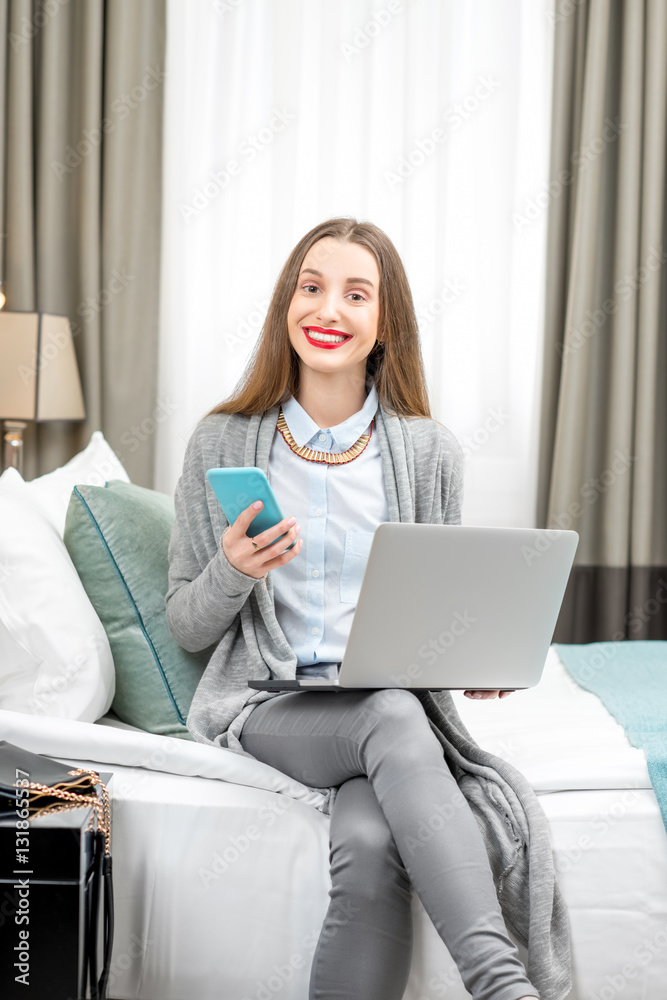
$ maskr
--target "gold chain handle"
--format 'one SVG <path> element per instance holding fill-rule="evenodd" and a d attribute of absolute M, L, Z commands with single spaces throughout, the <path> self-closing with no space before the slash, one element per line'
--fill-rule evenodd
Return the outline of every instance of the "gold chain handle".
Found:
<path fill-rule="evenodd" d="M 88 769 L 80 768 L 67 772 L 72 776 L 78 776 L 80 781 L 72 783 L 60 783 L 50 786 L 31 782 L 28 786 L 30 790 L 30 806 L 34 806 L 39 799 L 47 797 L 61 799 L 60 803 L 51 803 L 31 811 L 34 816 L 52 814 L 80 807 L 92 807 L 94 812 L 87 829 L 91 829 L 95 818 L 97 822 L 97 827 L 104 834 L 105 854 L 110 856 L 110 842 L 111 812 L 109 794 L 105 785 L 94 771 Z M 68 790 L 74 787 L 87 788 L 88 792 Z"/>

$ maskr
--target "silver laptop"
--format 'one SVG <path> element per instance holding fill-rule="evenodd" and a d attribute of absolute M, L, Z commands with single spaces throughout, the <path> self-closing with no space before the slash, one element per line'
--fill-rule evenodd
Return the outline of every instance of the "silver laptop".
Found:
<path fill-rule="evenodd" d="M 375 532 L 348 641 L 337 679 L 301 676 L 294 680 L 250 680 L 248 686 L 260 690 L 335 690 L 393 688 L 515 690 L 535 686 L 541 677 L 579 539 L 577 532 L 568 530 L 386 523 L 380 524 Z"/>

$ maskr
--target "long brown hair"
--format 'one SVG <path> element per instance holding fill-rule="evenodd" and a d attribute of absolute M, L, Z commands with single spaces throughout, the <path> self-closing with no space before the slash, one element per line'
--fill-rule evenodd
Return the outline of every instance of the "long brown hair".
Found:
<path fill-rule="evenodd" d="M 375 225 L 348 217 L 329 219 L 317 225 L 300 240 L 288 258 L 276 283 L 261 334 L 233 395 L 210 411 L 209 415 L 223 413 L 258 414 L 297 394 L 299 383 L 299 358 L 289 340 L 287 316 L 304 258 L 313 245 L 325 237 L 358 244 L 373 254 L 380 274 L 378 330 L 382 339 L 377 341 L 367 358 L 367 374 L 372 375 L 380 403 L 385 411 L 402 416 L 431 417 L 413 299 L 402 262 L 390 238 Z"/>

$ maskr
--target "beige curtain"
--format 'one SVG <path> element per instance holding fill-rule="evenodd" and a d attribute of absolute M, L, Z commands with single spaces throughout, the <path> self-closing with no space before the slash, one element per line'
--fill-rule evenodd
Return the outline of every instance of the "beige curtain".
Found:
<path fill-rule="evenodd" d="M 667 240 L 666 235 L 667 3 L 663 0 L 585 0 L 575 5 L 555 2 L 555 57 L 547 264 L 547 309 L 541 422 L 537 525 L 575 529 L 580 535 L 578 552 L 554 638 L 561 642 L 667 638 Z"/>
<path fill-rule="evenodd" d="M 152 485 L 154 433 L 160 405 L 156 398 L 162 127 L 165 70 L 166 0 L 0 0 L 0 233 L 0 273 L 5 283 L 8 310 L 53 312 L 70 316 L 86 405 L 86 422 L 29 425 L 25 438 L 24 475 L 28 479 L 61 465 L 86 444 L 92 431 L 100 428 L 137 484 Z"/>

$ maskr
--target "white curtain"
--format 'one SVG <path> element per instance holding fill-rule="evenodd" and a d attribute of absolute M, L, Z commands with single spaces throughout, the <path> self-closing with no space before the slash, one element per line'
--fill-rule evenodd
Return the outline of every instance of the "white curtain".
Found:
<path fill-rule="evenodd" d="M 199 418 L 233 389 L 257 338 L 279 270 L 298 239 L 323 219 L 340 214 L 374 222 L 390 236 L 405 263 L 418 314 L 434 415 L 457 435 L 467 454 L 463 523 L 533 526 L 539 377 L 541 357 L 553 20 L 548 0 L 203 0 L 168 0 L 168 30 L 160 362 L 156 488 L 170 494 L 180 474 L 185 444 Z"/>

